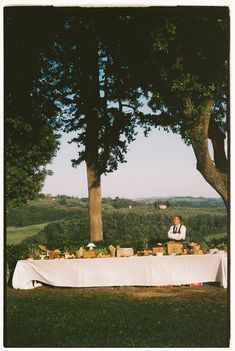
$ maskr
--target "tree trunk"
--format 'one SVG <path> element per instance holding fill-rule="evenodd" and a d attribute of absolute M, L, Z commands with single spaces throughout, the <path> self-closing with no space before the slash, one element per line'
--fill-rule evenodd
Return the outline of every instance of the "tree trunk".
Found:
<path fill-rule="evenodd" d="M 228 174 L 222 172 L 217 168 L 215 164 L 211 159 L 209 152 L 208 145 L 208 133 L 212 107 L 213 105 L 213 100 L 208 100 L 205 104 L 201 115 L 198 119 L 192 123 L 192 127 L 189 131 L 190 138 L 197 161 L 197 168 L 202 175 L 205 179 L 219 194 L 222 198 L 227 208 L 229 207 L 228 198 Z M 188 99 L 185 106 L 184 114 L 186 118 L 192 118 L 192 113 L 193 107 L 192 103 L 190 99 Z"/>
<path fill-rule="evenodd" d="M 93 167 L 87 165 L 87 169 L 88 191 L 89 213 L 90 235 L 90 240 L 93 241 L 102 241 L 103 239 L 102 213 L 102 205 L 101 190 L 100 175 L 97 175 Z"/>
<path fill-rule="evenodd" d="M 100 105 L 100 88 L 99 77 L 100 73 L 99 66 L 99 48 L 95 31 L 87 29 L 87 41 L 82 49 L 83 55 L 82 63 L 85 69 L 83 79 L 83 84 L 81 85 L 80 92 L 83 96 L 83 102 L 82 110 L 84 111 L 86 128 L 86 134 L 84 139 L 85 149 L 85 158 L 87 170 L 88 192 L 88 199 L 90 234 L 90 241 L 103 241 L 102 214 L 102 208 L 101 191 L 100 178 L 101 176 L 99 154 L 99 142 L 100 114 L 99 115 Z"/>
<path fill-rule="evenodd" d="M 210 122 L 208 132 L 208 136 L 210 139 L 212 143 L 214 152 L 214 161 L 217 168 L 223 173 L 228 173 L 229 169 L 229 166 L 225 151 L 225 145 L 224 145 L 226 137 L 225 133 L 221 130 L 218 124 L 212 119 L 210 119 Z"/>

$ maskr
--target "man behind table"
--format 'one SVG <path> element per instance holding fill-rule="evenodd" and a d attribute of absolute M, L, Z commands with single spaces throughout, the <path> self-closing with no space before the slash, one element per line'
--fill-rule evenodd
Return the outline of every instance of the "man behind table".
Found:
<path fill-rule="evenodd" d="M 185 240 L 186 232 L 186 228 L 182 223 L 182 217 L 179 215 L 175 215 L 173 218 L 173 224 L 168 232 L 168 238 L 174 240 Z"/>

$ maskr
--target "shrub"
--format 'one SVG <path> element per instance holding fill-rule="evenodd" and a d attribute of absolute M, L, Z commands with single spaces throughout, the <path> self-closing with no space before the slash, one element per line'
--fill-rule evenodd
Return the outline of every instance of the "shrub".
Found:
<path fill-rule="evenodd" d="M 26 259 L 24 258 L 27 257 L 28 251 L 28 246 L 25 244 L 21 244 L 17 245 L 7 245 L 6 248 L 6 262 L 10 277 L 10 282 L 16 265 L 18 260 L 22 259 Z"/>
<path fill-rule="evenodd" d="M 225 237 L 217 238 L 212 238 L 208 240 L 204 240 L 208 247 L 211 248 L 225 248 L 223 247 L 227 246 L 227 236 L 223 236 Z"/>

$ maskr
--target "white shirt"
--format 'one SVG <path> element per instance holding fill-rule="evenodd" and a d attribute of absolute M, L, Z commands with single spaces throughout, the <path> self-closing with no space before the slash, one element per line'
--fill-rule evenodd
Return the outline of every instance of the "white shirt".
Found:
<path fill-rule="evenodd" d="M 173 225 L 171 226 L 169 231 L 168 232 L 168 238 L 175 240 L 185 240 L 186 232 L 186 227 L 183 225 L 180 224 L 176 226 Z M 175 234 L 173 231 L 174 227 L 175 227 L 175 231 L 177 231 Z M 181 226 L 180 231 L 180 233 L 178 233 L 179 229 L 180 225 Z"/>

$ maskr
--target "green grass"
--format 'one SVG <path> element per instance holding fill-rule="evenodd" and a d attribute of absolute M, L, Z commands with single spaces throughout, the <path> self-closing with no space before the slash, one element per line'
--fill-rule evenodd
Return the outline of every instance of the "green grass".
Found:
<path fill-rule="evenodd" d="M 45 226 L 49 224 L 51 222 L 46 222 L 48 223 L 45 223 L 33 225 L 22 227 L 7 227 L 7 236 L 6 240 L 8 245 L 12 244 L 16 245 L 20 243 L 22 240 L 26 238 L 34 235 L 43 230 Z"/>
<path fill-rule="evenodd" d="M 218 239 L 222 238 L 227 237 L 227 234 L 228 233 L 224 232 L 223 233 L 211 234 L 204 236 L 205 240 L 209 240 L 214 239 L 212 238 Z"/>
<path fill-rule="evenodd" d="M 215 285 L 208 284 L 201 287 L 194 288 L 186 287 L 159 288 L 149 287 L 95 288 L 55 288 L 44 286 L 35 290 L 16 290 L 8 288 L 6 294 L 5 314 L 6 318 L 4 334 L 5 338 L 5 347 L 229 347 L 229 315 L 227 299 L 227 290 Z"/>

